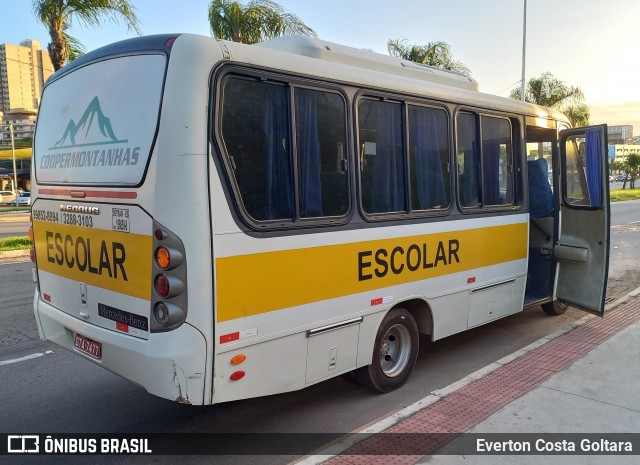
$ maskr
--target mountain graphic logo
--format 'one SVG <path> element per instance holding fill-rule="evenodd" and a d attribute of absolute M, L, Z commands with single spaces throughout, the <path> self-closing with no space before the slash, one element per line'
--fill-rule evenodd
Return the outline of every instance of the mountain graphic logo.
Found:
<path fill-rule="evenodd" d="M 73 119 L 70 120 L 61 138 L 49 150 L 62 149 L 89 146 L 124 143 L 128 142 L 128 140 L 121 140 L 117 138 L 114 132 L 109 118 L 105 116 L 102 110 L 97 95 L 89 104 L 79 121 L 76 124 Z"/>

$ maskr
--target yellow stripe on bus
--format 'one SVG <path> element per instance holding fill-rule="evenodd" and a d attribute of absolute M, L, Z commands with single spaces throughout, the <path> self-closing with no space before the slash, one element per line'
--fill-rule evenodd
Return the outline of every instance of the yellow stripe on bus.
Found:
<path fill-rule="evenodd" d="M 526 223 L 507 225 L 416 236 L 235 256 L 216 259 L 217 285 L 217 321 L 221 322 L 309 303 L 484 267 L 526 258 L 528 227 Z"/>
<path fill-rule="evenodd" d="M 75 226 L 36 220 L 33 224 L 37 258 L 39 269 L 73 280 L 150 301 L 151 295 L 152 240 L 151 236 Z"/>

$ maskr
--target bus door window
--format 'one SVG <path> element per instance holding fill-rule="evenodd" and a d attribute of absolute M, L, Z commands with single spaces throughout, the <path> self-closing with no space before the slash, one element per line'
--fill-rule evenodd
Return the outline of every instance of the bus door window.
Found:
<path fill-rule="evenodd" d="M 565 202 L 570 205 L 600 208 L 602 204 L 602 189 L 600 185 L 600 160 L 598 151 L 600 142 L 598 131 L 586 131 L 586 136 L 569 136 L 565 142 L 566 165 L 565 180 Z"/>

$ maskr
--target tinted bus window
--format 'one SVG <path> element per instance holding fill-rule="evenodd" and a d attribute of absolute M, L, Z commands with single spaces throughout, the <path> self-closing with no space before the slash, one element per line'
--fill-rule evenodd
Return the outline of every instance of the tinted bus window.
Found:
<path fill-rule="evenodd" d="M 450 200 L 449 155 L 448 121 L 446 112 L 438 109 L 414 106 L 409 107 L 409 161 L 411 185 L 411 210 L 424 210 L 448 207 Z"/>
<path fill-rule="evenodd" d="M 345 215 L 348 210 L 348 181 L 346 171 L 346 135 L 345 104 L 340 95 L 316 90 L 296 89 L 295 94 L 296 142 L 299 176 L 300 218 Z"/>
<path fill-rule="evenodd" d="M 514 190 L 513 163 L 513 150 L 511 124 L 508 119 L 467 113 L 460 113 L 458 117 L 457 156 L 459 187 L 459 200 L 462 207 L 475 208 L 486 206 L 494 206 L 513 205 L 515 201 Z"/>
<path fill-rule="evenodd" d="M 406 173 L 404 161 L 404 134 L 402 128 L 402 104 L 370 100 L 362 100 L 358 107 L 362 207 L 366 213 L 402 212 L 406 210 Z"/>
<path fill-rule="evenodd" d="M 251 217 L 256 220 L 292 219 L 294 212 L 293 180 L 289 133 L 289 112 L 286 86 L 244 79 L 233 78 L 225 81 L 222 126 L 223 137 L 244 208 Z"/>
<path fill-rule="evenodd" d="M 240 201 L 251 219 L 257 221 L 273 220 L 294 222 L 299 219 L 346 215 L 349 205 L 346 151 L 346 115 L 344 99 L 336 93 L 305 89 L 295 89 L 293 95 L 295 100 L 293 116 L 289 100 L 290 89 L 286 85 L 233 76 L 225 80 L 223 93 L 222 126 L 223 140 L 240 195 Z M 295 128 L 291 127 L 295 117 Z M 295 141 L 290 135 L 295 133 Z"/>

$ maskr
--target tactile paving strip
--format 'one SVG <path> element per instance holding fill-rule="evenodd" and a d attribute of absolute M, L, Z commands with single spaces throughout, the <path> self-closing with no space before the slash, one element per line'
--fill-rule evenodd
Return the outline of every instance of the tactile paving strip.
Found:
<path fill-rule="evenodd" d="M 379 434 L 355 446 L 342 455 L 335 457 L 324 463 L 330 465 L 412 465 L 430 452 L 436 450 L 476 424 L 560 371 L 589 351 L 626 327 L 640 320 L 640 299 L 633 299 L 602 318 L 595 318 L 533 350 L 484 377 L 453 393 Z"/>

